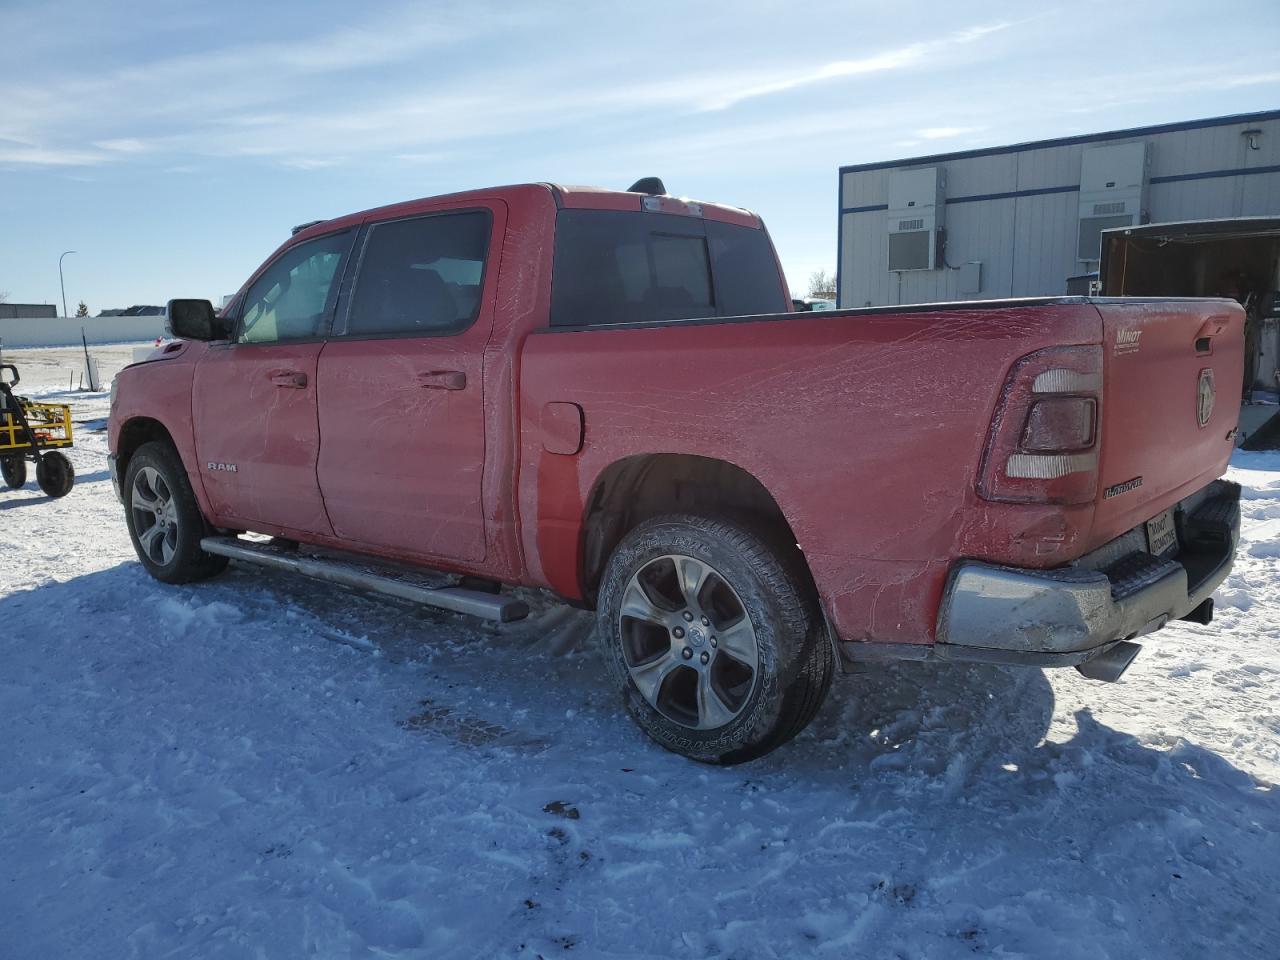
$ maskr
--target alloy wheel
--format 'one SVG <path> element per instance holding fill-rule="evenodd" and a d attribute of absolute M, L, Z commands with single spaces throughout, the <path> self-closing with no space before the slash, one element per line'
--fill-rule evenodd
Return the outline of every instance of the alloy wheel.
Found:
<path fill-rule="evenodd" d="M 621 601 L 618 625 L 626 667 L 636 688 L 651 706 L 671 721 L 696 730 L 713 730 L 729 724 L 745 709 L 759 675 L 759 650 L 754 628 L 739 595 L 720 572 L 706 562 L 686 555 L 672 554 L 650 560 L 630 578 Z"/>
<path fill-rule="evenodd" d="M 154 467 L 146 466 L 137 471 L 132 485 L 131 502 L 135 533 L 142 550 L 151 561 L 164 567 L 170 563 L 177 550 L 178 525 L 177 512 L 172 491 L 162 475 Z"/>

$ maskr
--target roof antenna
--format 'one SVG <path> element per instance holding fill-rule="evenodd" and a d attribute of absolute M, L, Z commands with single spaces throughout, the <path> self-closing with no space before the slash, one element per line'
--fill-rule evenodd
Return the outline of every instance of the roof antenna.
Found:
<path fill-rule="evenodd" d="M 627 192 L 634 192 L 652 195 L 665 195 L 667 191 L 663 182 L 660 177 L 644 177 L 638 180 L 629 188 Z"/>

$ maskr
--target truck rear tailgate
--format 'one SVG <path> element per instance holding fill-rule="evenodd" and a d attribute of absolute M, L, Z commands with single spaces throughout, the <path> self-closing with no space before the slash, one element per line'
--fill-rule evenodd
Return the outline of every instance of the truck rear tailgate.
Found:
<path fill-rule="evenodd" d="M 1151 537 L 1161 538 L 1160 513 L 1222 474 L 1233 449 L 1243 374 L 1243 310 L 1231 300 L 1095 300 L 1103 320 L 1105 353 L 1098 494 L 1090 540 L 1096 547 L 1155 517 Z"/>

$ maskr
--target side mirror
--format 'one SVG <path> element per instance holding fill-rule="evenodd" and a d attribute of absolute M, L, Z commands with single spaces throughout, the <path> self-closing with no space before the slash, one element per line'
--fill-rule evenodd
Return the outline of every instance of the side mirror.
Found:
<path fill-rule="evenodd" d="M 167 307 L 168 327 L 173 336 L 182 339 L 204 341 L 227 339 L 229 335 L 228 325 L 225 319 L 217 316 L 210 301 L 199 299 L 175 299 L 168 301 Z"/>

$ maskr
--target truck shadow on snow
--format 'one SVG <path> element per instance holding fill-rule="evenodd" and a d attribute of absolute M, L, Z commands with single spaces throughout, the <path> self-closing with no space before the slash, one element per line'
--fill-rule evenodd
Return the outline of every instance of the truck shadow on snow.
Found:
<path fill-rule="evenodd" d="M 819 717 L 793 743 L 756 763 L 723 769 L 697 765 L 652 746 L 625 718 L 586 643 L 563 644 L 563 623 L 575 619 L 547 601 L 524 628 L 498 629 L 243 567 L 205 584 L 166 588 L 129 561 L 106 570 L 5 595 L 0 601 L 3 622 L 27 626 L 25 644 L 64 629 L 42 618 L 48 610 L 76 610 L 51 650 L 43 694 L 74 711 L 86 677 L 105 676 L 116 699 L 139 707 L 119 714 L 109 750 L 97 763 L 147 770 L 151 720 L 185 689 L 162 675 L 196 645 L 216 652 L 217 683 L 236 689 L 256 669 L 273 685 L 360 682 L 363 696 L 384 697 L 361 717 L 353 738 L 378 745 L 364 777 L 351 784 L 322 763 L 287 788 L 302 817 L 316 796 L 332 806 L 368 804 L 382 775 L 414 786 L 380 815 L 430 822 L 455 786 L 433 775 L 443 755 L 480 804 L 494 776 L 528 800 L 527 827 L 572 868 L 537 867 L 510 887 L 516 916 L 535 903 L 557 936 L 577 935 L 565 921 L 606 888 L 619 916 L 644 916 L 652 890 L 617 878 L 651 871 L 669 883 L 726 892 L 718 909 L 727 916 L 742 907 L 741 934 L 804 951 L 826 932 L 806 911 L 822 897 L 843 930 L 857 922 L 891 954 L 927 935 L 971 952 L 1043 953 L 1044 938 L 1069 940 L 1090 955 L 1196 956 L 1206 931 L 1215 931 L 1224 956 L 1262 956 L 1280 926 L 1262 901 L 1280 882 L 1280 809 L 1272 787 L 1175 731 L 1141 740 L 1080 710 L 1054 727 L 1054 689 L 1040 670 L 905 663 L 839 677 Z M 236 728 L 202 721 L 194 730 L 175 726 L 164 750 L 233 757 Z M 259 750 L 288 760 L 297 730 L 268 720 L 252 725 Z M 493 889 L 472 889 L 464 873 L 448 872 L 449 884 L 423 891 L 440 904 L 490 897 Z M 323 698 L 310 698 L 304 723 L 323 742 L 354 715 L 325 712 Z M 702 930 L 708 921 L 701 907 L 671 904 L 669 929 Z M 755 878 L 767 878 L 768 899 L 734 901 L 732 892 Z M 486 913 L 475 934 L 501 954 L 503 929 Z M 719 948 L 713 936 L 680 955 L 705 955 Z M 49 741 L 49 756 L 86 747 Z M 453 855 L 469 856 L 464 830 Z M 639 945 L 660 954 L 668 939 Z M 538 925 L 517 935 L 538 942 Z M 609 930 L 593 933 L 604 950 Z M 235 782 L 234 764 L 219 777 Z"/>
<path fill-rule="evenodd" d="M 172 587 L 153 582 L 137 563 L 127 561 L 106 570 L 0 597 L 0 617 L 19 616 L 20 608 L 85 608 L 86 598 L 100 598 L 114 609 L 124 603 L 131 610 L 131 629 L 149 629 L 180 642 L 191 622 L 175 624 L 165 608 L 227 603 L 244 614 L 232 632 L 235 638 L 284 643 L 312 637 L 380 655 L 388 669 L 422 665 L 429 675 L 422 685 L 423 696 L 441 693 L 438 681 L 467 693 L 473 684 L 501 704 L 500 715 L 484 719 L 513 729 L 519 724 L 507 714 L 530 715 L 540 727 L 542 707 L 558 715 L 567 704 L 620 738 L 619 749 L 631 753 L 639 742 L 655 757 L 698 771 L 712 769 L 669 756 L 633 730 L 607 684 L 590 631 L 590 615 L 532 595 L 530 621 L 499 628 L 440 611 L 403 605 L 283 574 L 232 565 L 228 573 L 204 583 Z M 866 666 L 835 678 L 828 700 L 813 723 L 792 744 L 750 765 L 729 770 L 823 776 L 837 763 L 863 778 L 905 769 L 928 776 L 947 776 L 957 785 L 986 763 L 1013 764 L 1043 748 L 1055 711 L 1053 689 L 1043 671 L 976 664 L 903 663 Z M 558 730 L 544 742 L 574 750 L 572 730 Z M 405 729 L 430 728 L 432 723 L 406 716 Z"/>
<path fill-rule="evenodd" d="M 496 715 L 482 718 L 493 729 L 520 730 L 520 716 L 532 720 L 525 742 L 575 751 L 574 728 L 560 722 L 565 707 L 589 716 L 597 747 L 606 736 L 616 738 L 618 751 L 632 754 L 638 749 L 679 769 L 714 770 L 665 754 L 631 726 L 607 684 L 590 631 L 590 617 L 546 599 L 530 598 L 535 611 L 528 622 L 499 628 L 438 611 L 402 605 L 286 575 L 233 565 L 227 574 L 205 583 L 172 588 L 150 580 L 137 563 L 125 562 L 113 568 L 0 598 L 0 616 L 17 616 L 16 607 L 64 609 L 68 603 L 83 608 L 87 597 L 97 597 L 116 608 L 125 597 L 135 625 L 179 641 L 192 630 L 190 617 L 175 626 L 165 607 L 219 603 L 238 608 L 244 615 L 232 632 L 239 639 L 285 643 L 317 638 L 378 655 L 389 669 L 423 667 L 422 699 L 404 705 L 401 726 L 409 731 L 434 729 L 433 718 L 461 714 L 444 693 L 456 689 L 458 702 L 477 690 L 499 705 Z M 1045 740 L 1055 712 L 1053 689 L 1043 671 L 979 665 L 908 662 L 870 666 L 836 677 L 826 704 L 809 728 L 787 747 L 744 767 L 720 770 L 829 779 L 833 768 L 842 767 L 841 777 L 867 780 L 901 771 L 945 779 L 954 793 L 980 773 L 1021 771 L 1021 761 L 1060 749 Z M 1110 730 L 1083 712 L 1092 730 Z"/>

